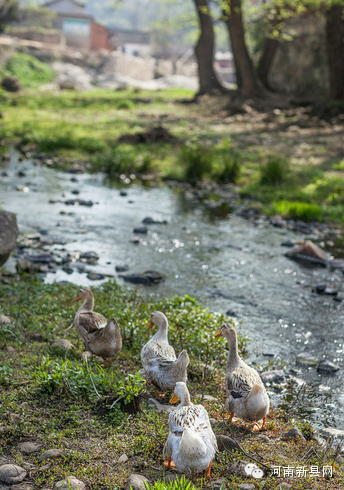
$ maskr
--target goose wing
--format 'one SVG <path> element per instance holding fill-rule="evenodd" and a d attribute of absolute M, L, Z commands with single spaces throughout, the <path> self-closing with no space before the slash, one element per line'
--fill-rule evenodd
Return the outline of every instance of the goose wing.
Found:
<path fill-rule="evenodd" d="M 169 365 L 176 360 L 176 355 L 174 350 L 172 346 L 165 342 L 154 341 L 149 343 L 144 347 L 143 351 L 142 356 L 147 362 L 154 361 L 161 365 Z"/>
<path fill-rule="evenodd" d="M 96 312 L 81 312 L 78 318 L 78 324 L 85 330 L 89 333 L 96 331 L 101 327 L 106 326 L 107 322 L 106 318 L 101 314 Z"/>
<path fill-rule="evenodd" d="M 258 373 L 253 369 L 248 366 L 239 366 L 234 370 L 227 374 L 225 382 L 226 388 L 227 393 L 231 394 L 233 398 L 239 398 L 246 397 L 250 392 L 252 388 L 255 384 L 262 385 L 261 379 Z"/>

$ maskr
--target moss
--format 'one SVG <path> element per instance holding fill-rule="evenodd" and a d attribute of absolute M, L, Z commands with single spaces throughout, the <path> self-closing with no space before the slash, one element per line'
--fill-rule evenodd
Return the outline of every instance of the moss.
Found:
<path fill-rule="evenodd" d="M 4 76 L 12 76 L 18 79 L 23 87 L 33 87 L 51 82 L 54 78 L 55 75 L 53 71 L 47 64 L 40 61 L 33 56 L 21 53 L 16 53 L 8 59 L 4 67 L 0 71 L 0 78 Z"/>

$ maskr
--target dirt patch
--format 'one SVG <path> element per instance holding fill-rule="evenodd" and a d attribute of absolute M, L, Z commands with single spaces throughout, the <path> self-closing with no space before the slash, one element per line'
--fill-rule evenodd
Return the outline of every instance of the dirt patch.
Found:
<path fill-rule="evenodd" d="M 125 143 L 134 144 L 147 143 L 145 144 L 162 142 L 167 143 L 174 143 L 179 140 L 174 136 L 165 128 L 161 125 L 158 125 L 151 128 L 144 132 L 140 132 L 133 134 L 125 134 L 119 137 L 118 140 L 119 143 Z"/>

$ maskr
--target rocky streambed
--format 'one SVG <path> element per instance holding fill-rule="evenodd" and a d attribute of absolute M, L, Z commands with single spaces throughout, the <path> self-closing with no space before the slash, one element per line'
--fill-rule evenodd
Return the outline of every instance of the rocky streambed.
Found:
<path fill-rule="evenodd" d="M 19 245 L 5 266 L 12 272 L 37 272 L 46 282 L 68 281 L 87 286 L 100 284 L 105 280 L 111 279 L 140 288 L 143 294 L 165 296 L 189 294 L 212 310 L 224 312 L 241 324 L 241 333 L 250 338 L 248 360 L 259 368 L 275 405 L 279 405 L 321 427 L 344 428 L 343 320 L 343 271 L 342 267 L 343 245 L 339 231 L 327 227 L 261 216 L 256 208 L 240 206 L 232 190 L 220 188 L 215 197 L 207 189 L 199 190 L 169 186 L 145 186 L 125 176 L 119 185 L 105 184 L 103 176 L 82 173 L 58 172 L 19 158 L 13 151 L 9 162 L 2 163 L 0 184 L 1 204 L 6 210 L 16 213 L 21 236 Z M 337 266 L 312 267 L 290 260 L 285 254 L 295 242 L 306 238 L 317 241 L 337 259 Z"/>

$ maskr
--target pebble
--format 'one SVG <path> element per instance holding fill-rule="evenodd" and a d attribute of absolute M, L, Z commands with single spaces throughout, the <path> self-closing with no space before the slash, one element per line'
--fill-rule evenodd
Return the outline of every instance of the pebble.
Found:
<path fill-rule="evenodd" d="M 142 224 L 148 224 L 146 225 L 153 224 L 167 224 L 167 222 L 165 219 L 164 221 L 156 220 L 150 217 L 147 217 L 142 220 Z"/>
<path fill-rule="evenodd" d="M 54 485 L 53 490 L 86 490 L 86 484 L 75 477 L 73 476 L 67 476 L 67 478 L 58 482 Z"/>
<path fill-rule="evenodd" d="M 126 463 L 128 460 L 129 459 L 127 455 L 126 454 L 122 454 L 119 459 L 118 461 L 121 463 Z"/>
<path fill-rule="evenodd" d="M 28 441 L 26 442 L 21 443 L 17 446 L 17 450 L 22 453 L 25 454 L 32 454 L 39 451 L 42 447 L 42 444 L 37 443 Z"/>
<path fill-rule="evenodd" d="M 30 336 L 30 340 L 33 341 L 40 342 L 38 343 L 44 342 L 44 339 L 41 334 L 37 333 L 35 333 Z"/>
<path fill-rule="evenodd" d="M 308 352 L 304 352 L 299 354 L 298 353 L 296 361 L 299 363 L 310 366 L 317 366 L 319 362 L 319 359 L 312 355 L 307 353 Z"/>
<path fill-rule="evenodd" d="M 127 191 L 121 190 L 119 193 L 120 196 L 124 197 L 128 195 Z"/>
<path fill-rule="evenodd" d="M 6 346 L 5 350 L 9 353 L 11 354 L 15 354 L 16 352 L 15 348 L 12 346 Z"/>
<path fill-rule="evenodd" d="M 282 435 L 282 439 L 287 440 L 297 439 L 301 439 L 305 440 L 305 438 L 301 432 L 298 427 L 294 427 Z"/>
<path fill-rule="evenodd" d="M 23 481 L 27 474 L 27 471 L 23 468 L 14 464 L 7 464 L 0 466 L 0 482 L 11 484 L 19 483 Z"/>
<path fill-rule="evenodd" d="M 241 460 L 240 460 L 231 465 L 228 470 L 228 474 L 231 475 L 244 477 L 248 477 L 248 475 L 245 470 L 245 468 L 249 463 L 249 461 Z"/>
<path fill-rule="evenodd" d="M 129 270 L 129 266 L 125 265 L 123 266 L 116 266 L 115 268 L 116 272 L 125 272 Z"/>
<path fill-rule="evenodd" d="M 34 488 L 31 484 L 25 483 L 19 483 L 21 484 L 16 484 L 12 486 L 11 485 L 11 490 L 34 490 Z"/>
<path fill-rule="evenodd" d="M 292 485 L 285 482 L 280 483 L 277 487 L 276 486 L 274 490 L 290 490 L 292 487 Z"/>
<path fill-rule="evenodd" d="M 66 339 L 58 339 L 53 342 L 52 347 L 56 347 L 67 350 L 74 348 L 73 344 L 68 340 Z"/>
<path fill-rule="evenodd" d="M 148 233 L 148 229 L 145 227 L 137 227 L 133 229 L 133 232 L 137 234 L 146 234 Z"/>
<path fill-rule="evenodd" d="M 159 272 L 155 271 L 146 271 L 142 273 L 136 273 L 125 275 L 120 275 L 124 280 L 129 282 L 142 284 L 149 285 L 158 284 L 164 281 L 165 280 L 164 278 Z"/>
<path fill-rule="evenodd" d="M 317 369 L 319 372 L 332 373 L 337 372 L 340 368 L 339 366 L 330 361 L 326 360 L 321 360 L 318 365 Z"/>
<path fill-rule="evenodd" d="M 87 274 L 87 278 L 93 281 L 100 280 L 104 279 L 105 277 L 104 275 L 99 273 L 94 272 L 90 272 Z"/>
<path fill-rule="evenodd" d="M 264 443 L 270 443 L 270 440 L 268 436 L 264 435 L 259 435 L 259 436 L 255 438 L 257 439 L 255 440 L 260 441 Z"/>
<path fill-rule="evenodd" d="M 12 320 L 8 317 L 2 314 L 0 314 L 0 324 L 8 324 L 12 323 Z"/>
<path fill-rule="evenodd" d="M 99 259 L 99 255 L 95 252 L 91 251 L 89 252 L 85 252 L 80 254 L 80 260 L 83 261 L 88 262 L 86 263 L 92 264 L 98 261 Z"/>
<path fill-rule="evenodd" d="M 285 381 L 285 375 L 283 371 L 281 370 L 271 370 L 273 371 L 268 371 L 261 373 L 261 378 L 264 384 L 267 383 L 274 383 L 278 384 L 286 382 Z"/>
<path fill-rule="evenodd" d="M 126 485 L 126 490 L 146 490 L 146 488 L 145 484 L 149 483 L 149 481 L 145 476 L 138 474 L 134 474 L 136 473 L 130 475 Z"/>
<path fill-rule="evenodd" d="M 223 477 L 212 482 L 212 486 L 213 490 L 221 490 L 222 486 L 225 484 L 225 480 Z"/>
<path fill-rule="evenodd" d="M 49 449 L 51 450 L 47 450 L 42 453 L 39 458 L 42 462 L 43 461 L 50 459 L 55 459 L 64 456 L 64 454 L 62 450 L 58 449 Z"/>
<path fill-rule="evenodd" d="M 244 483 L 240 485 L 239 484 L 238 490 L 255 490 L 255 488 L 256 488 L 254 484 L 248 483 Z"/>
<path fill-rule="evenodd" d="M 91 201 L 87 201 L 80 199 L 69 199 L 64 202 L 66 205 L 81 206 L 92 207 L 94 203 Z"/>

